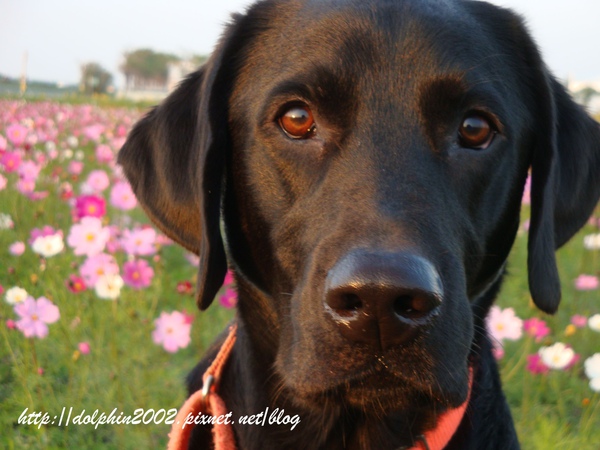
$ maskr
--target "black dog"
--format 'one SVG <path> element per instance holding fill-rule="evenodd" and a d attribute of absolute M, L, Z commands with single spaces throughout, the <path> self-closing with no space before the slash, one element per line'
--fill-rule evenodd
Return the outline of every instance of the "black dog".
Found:
<path fill-rule="evenodd" d="M 570 97 L 546 69 L 520 18 L 508 10 L 482 2 L 451 0 L 265 0 L 234 19 L 208 63 L 184 81 L 168 99 L 138 123 L 118 157 L 145 211 L 168 236 L 200 255 L 197 298 L 201 309 L 207 308 L 220 287 L 228 265 L 234 270 L 239 291 L 238 338 L 218 388 L 234 419 L 275 407 L 302 419 L 297 427 L 233 425 L 240 449 L 390 449 L 417 444 L 417 436 L 435 427 L 441 413 L 462 404 L 470 393 L 467 411 L 446 449 L 513 449 L 519 446 L 483 323 L 499 288 L 519 223 L 520 202 L 529 169 L 532 174 L 532 213 L 529 240 L 529 282 L 532 298 L 540 309 L 553 314 L 559 305 L 560 287 L 554 254 L 587 220 L 600 197 L 600 127 Z M 218 350 L 218 344 L 190 377 L 190 392 L 201 388 L 201 374 Z M 211 448 L 209 429 L 197 426 L 191 443 L 198 448 Z M 469 370 L 475 378 L 469 391 Z"/>

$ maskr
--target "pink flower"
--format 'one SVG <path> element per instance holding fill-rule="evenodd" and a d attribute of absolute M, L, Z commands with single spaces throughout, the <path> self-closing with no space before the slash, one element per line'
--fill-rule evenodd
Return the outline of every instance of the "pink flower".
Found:
<path fill-rule="evenodd" d="M 234 283 L 234 279 L 233 272 L 230 270 L 228 270 L 225 277 L 223 282 L 223 286 L 227 286 L 230 285 Z"/>
<path fill-rule="evenodd" d="M 237 304 L 237 294 L 233 289 L 229 288 L 227 288 L 224 294 L 219 298 L 219 302 L 223 307 L 228 308 L 232 308 L 236 306 Z"/>
<path fill-rule="evenodd" d="M 523 204 L 527 205 L 531 204 L 531 174 L 529 174 L 527 178 L 523 193 L 522 202 Z"/>
<path fill-rule="evenodd" d="M 585 316 L 579 315 L 575 315 L 571 317 L 571 324 L 578 328 L 585 328 L 587 324 L 587 319 Z"/>
<path fill-rule="evenodd" d="M 28 297 L 24 302 L 17 304 L 14 308 L 15 313 L 21 318 L 16 322 L 16 326 L 27 338 L 34 337 L 43 338 L 47 336 L 48 332 L 48 328 L 47 324 L 53 323 L 59 320 L 60 316 L 58 307 L 45 297 L 41 297 L 36 300 L 32 297 Z"/>
<path fill-rule="evenodd" d="M 487 318 L 486 323 L 488 330 L 493 338 L 501 342 L 505 339 L 514 340 L 521 339 L 523 323 L 521 319 L 516 316 L 513 308 L 507 308 L 502 310 L 497 306 L 492 306 Z"/>
<path fill-rule="evenodd" d="M 9 318 L 6 322 L 6 327 L 11 330 L 16 329 L 16 322 L 10 319 Z"/>
<path fill-rule="evenodd" d="M 123 265 L 123 279 L 125 283 L 135 289 L 139 289 L 147 287 L 151 284 L 152 279 L 154 275 L 154 271 L 144 259 L 138 259 L 140 260 L 128 261 Z"/>
<path fill-rule="evenodd" d="M 93 170 L 88 176 L 86 182 L 87 186 L 93 191 L 98 193 L 103 191 L 109 186 L 110 182 L 109 178 L 105 171 L 101 170 Z"/>
<path fill-rule="evenodd" d="M 190 337 L 191 325 L 185 315 L 177 311 L 170 313 L 162 312 L 159 318 L 155 320 L 155 328 L 152 334 L 152 337 L 155 344 L 162 345 L 167 352 L 174 353 L 180 348 L 184 348 L 188 346 L 190 342 Z"/>
<path fill-rule="evenodd" d="M 62 230 L 56 230 L 52 227 L 47 225 L 40 229 L 36 228 L 32 229 L 28 243 L 33 246 L 34 241 L 39 237 L 45 237 L 52 236 L 58 234 L 62 237 L 63 235 Z"/>
<path fill-rule="evenodd" d="M 152 228 L 139 228 L 132 231 L 126 229 L 123 232 L 123 236 L 121 242 L 123 249 L 127 254 L 132 255 L 148 256 L 154 254 L 156 251 L 155 245 L 156 237 L 156 231 Z"/>
<path fill-rule="evenodd" d="M 129 183 L 123 181 L 121 182 L 117 182 L 113 187 L 110 194 L 110 203 L 115 207 L 122 210 L 130 210 L 136 207 L 137 201 Z"/>
<path fill-rule="evenodd" d="M 84 165 L 83 162 L 79 161 L 71 161 L 68 166 L 68 172 L 72 175 L 79 175 L 83 170 Z"/>
<path fill-rule="evenodd" d="M 84 291 L 87 287 L 83 278 L 77 276 L 73 274 L 71 274 L 65 284 L 71 293 L 78 293 Z"/>
<path fill-rule="evenodd" d="M 86 355 L 90 353 L 90 344 L 87 342 L 81 342 L 78 344 L 78 348 L 81 354 Z"/>
<path fill-rule="evenodd" d="M 24 143 L 27 137 L 27 128 L 19 124 L 13 124 L 8 126 L 6 130 L 6 134 L 8 139 L 13 145 L 18 146 Z"/>
<path fill-rule="evenodd" d="M 5 152 L 0 158 L 0 163 L 4 168 L 5 172 L 9 173 L 17 171 L 21 163 L 21 158 L 18 152 Z"/>
<path fill-rule="evenodd" d="M 523 326 L 526 333 L 531 336 L 535 338 L 536 342 L 540 342 L 545 336 L 549 335 L 551 331 L 547 325 L 543 320 L 536 318 L 532 318 L 524 321 Z"/>
<path fill-rule="evenodd" d="M 41 166 L 32 161 L 23 161 L 18 168 L 18 172 L 19 176 L 22 180 L 31 181 L 35 181 L 38 177 L 39 173 L 41 170 Z"/>
<path fill-rule="evenodd" d="M 7 144 L 7 142 L 5 138 L 1 135 L 0 136 L 0 153 L 6 150 Z"/>
<path fill-rule="evenodd" d="M 33 180 L 24 179 L 20 179 L 17 183 L 17 190 L 21 193 L 25 195 L 28 195 L 33 193 L 35 189 L 35 181 Z"/>
<path fill-rule="evenodd" d="M 67 238 L 67 242 L 69 246 L 74 248 L 74 255 L 87 255 L 88 257 L 96 255 L 103 251 L 110 236 L 110 232 L 108 228 L 102 226 L 100 218 L 87 216 L 82 218 L 80 223 L 73 225 Z"/>
<path fill-rule="evenodd" d="M 104 216 L 106 212 L 106 203 L 103 197 L 92 195 L 83 195 L 76 198 L 74 211 L 73 212 L 75 217 L 79 219 L 87 216 L 92 217 L 100 218 Z"/>
<path fill-rule="evenodd" d="M 22 241 L 17 241 L 9 246 L 9 250 L 10 254 L 15 256 L 19 256 L 23 254 L 25 250 L 25 245 Z"/>
<path fill-rule="evenodd" d="M 81 276 L 84 280 L 87 286 L 94 286 L 100 276 L 109 275 L 115 275 L 119 274 L 119 268 L 113 256 L 102 253 L 97 255 L 89 257 L 81 266 L 79 270 Z"/>
<path fill-rule="evenodd" d="M 578 290 L 594 290 L 598 288 L 599 284 L 598 277 L 592 275 L 582 274 L 575 280 L 575 288 Z"/>
<path fill-rule="evenodd" d="M 0 175 L 0 191 L 1 191 L 6 188 L 7 183 L 7 179 L 1 174 Z"/>
<path fill-rule="evenodd" d="M 550 368 L 544 364 L 540 355 L 541 354 L 535 353 L 537 354 L 527 355 L 527 363 L 526 370 L 533 374 L 544 374 L 549 372 Z"/>
<path fill-rule="evenodd" d="M 83 128 L 83 134 L 89 139 L 95 141 L 99 141 L 100 137 L 106 128 L 103 125 L 99 124 L 94 124 Z"/>
<path fill-rule="evenodd" d="M 106 145 L 100 145 L 96 147 L 96 149 L 95 153 L 97 161 L 101 163 L 111 163 L 114 157 L 114 154 L 110 147 Z"/>

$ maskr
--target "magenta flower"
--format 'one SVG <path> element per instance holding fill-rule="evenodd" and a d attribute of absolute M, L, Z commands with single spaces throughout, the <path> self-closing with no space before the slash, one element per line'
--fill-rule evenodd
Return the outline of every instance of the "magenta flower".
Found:
<path fill-rule="evenodd" d="M 550 368 L 544 364 L 541 357 L 539 353 L 534 354 L 527 356 L 527 363 L 526 370 L 533 374 L 545 374 L 549 372 Z"/>
<path fill-rule="evenodd" d="M 88 257 L 79 269 L 81 277 L 83 278 L 86 285 L 90 287 L 94 286 L 100 276 L 109 275 L 115 275 L 119 274 L 119 268 L 113 256 L 103 253 L 94 256 Z"/>
<path fill-rule="evenodd" d="M 188 346 L 190 342 L 190 337 L 191 325 L 186 315 L 174 310 L 172 313 L 162 312 L 159 318 L 155 320 L 155 328 L 152 334 L 153 342 L 158 345 L 162 345 L 167 352 L 174 353 L 180 348 L 184 348 Z"/>
<path fill-rule="evenodd" d="M 503 310 L 496 306 L 492 306 L 491 310 L 486 319 L 486 325 L 492 337 L 500 342 L 505 339 L 514 340 L 521 338 L 522 334 L 523 322 L 515 313 L 513 308 L 507 308 Z"/>
<path fill-rule="evenodd" d="M 233 272 L 230 270 L 228 270 L 225 277 L 223 282 L 223 286 L 227 286 L 230 285 L 234 283 L 234 279 Z"/>
<path fill-rule="evenodd" d="M 154 271 L 150 265 L 143 259 L 128 261 L 123 265 L 123 279 L 125 284 L 135 289 L 139 289 L 147 287 L 151 284 L 152 279 L 154 275 Z"/>
<path fill-rule="evenodd" d="M 17 171 L 21 163 L 21 158 L 19 152 L 5 152 L 0 158 L 0 163 L 3 167 L 5 172 L 9 173 Z"/>
<path fill-rule="evenodd" d="M 229 288 L 227 288 L 224 294 L 219 298 L 219 302 L 223 307 L 228 308 L 232 308 L 236 306 L 237 304 L 237 294 L 233 289 Z"/>
<path fill-rule="evenodd" d="M 22 241 L 18 241 L 16 242 L 15 242 L 9 246 L 9 250 L 10 254 L 15 256 L 19 256 L 23 254 L 25 250 L 25 245 Z"/>
<path fill-rule="evenodd" d="M 126 229 L 123 232 L 121 242 L 123 249 L 127 254 L 132 255 L 148 256 L 153 254 L 157 251 L 155 246 L 156 238 L 156 231 L 152 228 L 138 228 L 131 231 Z"/>
<path fill-rule="evenodd" d="M 84 291 L 87 287 L 83 278 L 77 276 L 73 274 L 71 274 L 65 283 L 70 292 L 74 293 L 78 293 Z"/>
<path fill-rule="evenodd" d="M 48 325 L 59 320 L 60 316 L 58 307 L 45 297 L 41 297 L 36 300 L 32 297 L 28 297 L 24 302 L 17 304 L 14 308 L 15 313 L 21 318 L 16 322 L 16 326 L 27 338 L 34 337 L 43 338 L 47 336 L 48 332 Z"/>
<path fill-rule="evenodd" d="M 599 286 L 599 282 L 598 277 L 592 275 L 582 274 L 575 280 L 575 288 L 578 290 L 596 290 Z"/>
<path fill-rule="evenodd" d="M 92 195 L 83 195 L 76 198 L 75 205 L 73 213 L 76 218 L 80 219 L 86 216 L 100 218 L 106 214 L 106 203 L 103 197 Z"/>
<path fill-rule="evenodd" d="M 74 255 L 87 255 L 88 257 L 96 255 L 103 251 L 110 236 L 110 232 L 108 228 L 102 226 L 100 218 L 87 216 L 82 218 L 79 224 L 74 224 L 71 228 L 70 232 L 67 238 L 67 242 L 69 246 L 74 248 Z"/>
<path fill-rule="evenodd" d="M 115 207 L 121 210 L 130 210 L 136 207 L 137 201 L 129 183 L 124 181 L 116 183 L 113 187 L 110 194 L 110 203 Z"/>
<path fill-rule="evenodd" d="M 546 322 L 540 319 L 536 318 L 532 318 L 524 321 L 523 323 L 523 327 L 526 333 L 531 336 L 535 338 L 536 342 L 540 342 L 545 336 L 549 335 L 551 331 Z"/>
<path fill-rule="evenodd" d="M 88 176 L 86 181 L 86 185 L 93 191 L 97 193 L 104 191 L 110 184 L 109 178 L 105 171 L 101 170 L 93 170 Z"/>
<path fill-rule="evenodd" d="M 27 137 L 27 132 L 28 132 L 27 128 L 19 124 L 12 124 L 7 127 L 6 131 L 6 135 L 8 139 L 13 145 L 18 146 L 24 143 Z"/>

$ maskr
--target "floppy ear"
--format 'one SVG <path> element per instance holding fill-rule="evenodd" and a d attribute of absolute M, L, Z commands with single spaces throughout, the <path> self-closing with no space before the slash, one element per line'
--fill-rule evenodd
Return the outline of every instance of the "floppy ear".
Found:
<path fill-rule="evenodd" d="M 227 269 L 226 257 L 220 231 L 220 214 L 221 186 L 228 143 L 226 110 L 227 99 L 226 86 L 217 80 L 226 42 L 225 38 L 222 44 L 204 66 L 184 80 L 178 88 L 162 103 L 137 123 L 120 151 L 118 159 L 138 199 L 151 220 L 168 236 L 200 257 L 197 285 L 197 301 L 201 309 L 207 308 L 221 286 Z"/>
<path fill-rule="evenodd" d="M 565 90 L 539 62 L 539 86 L 542 91 L 538 93 L 538 126 L 531 164 L 532 176 L 531 205 L 531 221 L 528 248 L 528 264 L 530 292 L 535 303 L 540 309 L 548 313 L 555 313 L 560 301 L 560 282 L 554 253 L 555 249 L 566 243 L 586 222 L 592 214 L 600 196 L 600 125 L 572 100 Z"/>
<path fill-rule="evenodd" d="M 563 87 L 550 74 L 543 62 L 537 47 L 528 32 L 521 17 L 510 10 L 483 2 L 464 2 L 465 7 L 478 17 L 481 24 L 488 27 L 501 49 L 500 53 L 511 59 L 508 65 L 519 71 L 517 75 L 523 87 L 519 94 L 527 103 L 532 117 L 533 147 L 522 150 L 530 151 L 532 180 L 531 195 L 531 219 L 528 246 L 528 264 L 529 286 L 533 301 L 540 309 L 548 313 L 555 313 L 560 302 L 560 283 L 554 251 L 564 244 L 586 223 L 598 201 L 600 194 L 600 126 L 578 105 L 572 100 Z"/>

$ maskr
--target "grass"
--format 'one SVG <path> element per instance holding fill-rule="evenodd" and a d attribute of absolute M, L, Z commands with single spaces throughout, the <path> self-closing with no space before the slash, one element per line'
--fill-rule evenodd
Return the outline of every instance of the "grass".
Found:
<path fill-rule="evenodd" d="M 38 180 L 37 190 L 49 190 L 48 198 L 34 202 L 15 190 L 16 174 L 4 174 L 9 183 L 0 193 L 0 213 L 10 214 L 15 228 L 0 230 L 0 284 L 6 289 L 18 285 L 35 297 L 46 296 L 60 308 L 61 320 L 49 326 L 49 336 L 44 339 L 27 339 L 18 331 L 5 326 L 6 321 L 17 319 L 11 305 L 0 300 L 0 448 L 17 449 L 101 448 L 107 449 L 159 448 L 165 446 L 169 426 L 162 424 L 117 425 L 41 426 L 18 424 L 23 410 L 48 412 L 51 419 L 72 408 L 72 414 L 116 411 L 129 415 L 139 408 L 156 410 L 178 408 L 185 397 L 184 379 L 213 339 L 233 316 L 233 312 L 215 304 L 206 312 L 198 313 L 192 296 L 177 293 L 177 282 L 194 279 L 196 269 L 185 259 L 183 250 L 176 246 L 163 246 L 158 253 L 159 258 L 150 260 L 156 274 L 149 288 L 139 291 L 124 287 L 117 301 L 100 300 L 91 289 L 75 295 L 65 287 L 65 280 L 78 269 L 83 260 L 68 248 L 56 256 L 42 260 L 29 246 L 22 256 L 13 256 L 8 251 L 9 245 L 17 241 L 27 242 L 32 228 L 48 225 L 64 231 L 65 239 L 73 223 L 70 204 L 57 196 L 58 185 L 70 182 L 76 191 L 91 170 L 101 168 L 109 172 L 110 168 L 97 162 L 94 157 L 95 142 L 86 142 L 78 128 L 82 125 L 75 116 L 58 134 L 56 144 L 61 152 L 68 147 L 67 138 L 78 133 L 80 144 L 76 147 L 84 152 L 85 169 L 78 177 L 64 171 L 69 159 L 50 160 Z M 563 288 L 563 304 L 555 317 L 544 316 L 531 305 L 526 277 L 526 234 L 519 235 L 510 259 L 510 273 L 497 303 L 504 308 L 512 306 L 521 318 L 539 317 L 546 320 L 553 333 L 540 344 L 527 337 L 505 344 L 506 356 L 500 361 L 505 390 L 524 449 L 564 449 L 591 450 L 600 448 L 600 395 L 591 390 L 582 368 L 584 359 L 600 351 L 600 335 L 587 327 L 567 336 L 564 332 L 573 314 L 588 316 L 600 312 L 599 290 L 585 292 L 574 290 L 573 281 L 580 273 L 599 274 L 598 253 L 585 250 L 582 243 L 583 235 L 599 231 L 589 224 L 558 255 Z M 155 320 L 161 311 L 185 310 L 194 316 L 191 345 L 172 355 L 151 340 Z M 533 375 L 525 369 L 527 354 L 535 353 L 539 346 L 557 341 L 571 344 L 582 359 L 569 371 L 552 371 L 546 375 Z M 125 213 L 109 205 L 105 221 L 112 224 L 147 223 L 145 215 L 138 209 Z M 94 108 L 98 120 L 106 120 L 107 132 L 113 132 L 122 119 L 113 120 L 113 110 Z M 79 342 L 90 342 L 91 352 L 83 355 L 78 349 Z M 5 127 L 10 117 L 0 115 L 0 135 L 6 136 Z M 38 143 L 28 153 L 45 152 L 44 144 Z M 117 252 L 116 257 L 121 267 L 127 256 Z M 101 138 L 108 143 L 108 133 Z"/>

